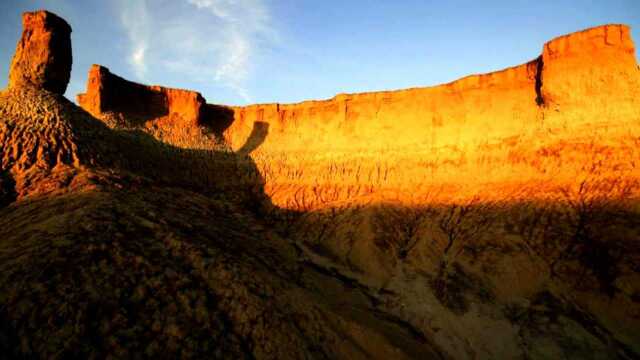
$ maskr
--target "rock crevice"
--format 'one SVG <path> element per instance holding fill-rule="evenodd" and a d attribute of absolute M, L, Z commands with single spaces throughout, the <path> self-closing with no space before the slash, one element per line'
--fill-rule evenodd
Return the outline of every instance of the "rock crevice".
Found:
<path fill-rule="evenodd" d="M 544 106 L 545 102 L 542 93 L 543 78 L 542 80 L 544 62 L 541 55 L 536 61 L 537 65 L 536 70 L 535 84 L 536 98 L 536 104 L 539 106 Z"/>

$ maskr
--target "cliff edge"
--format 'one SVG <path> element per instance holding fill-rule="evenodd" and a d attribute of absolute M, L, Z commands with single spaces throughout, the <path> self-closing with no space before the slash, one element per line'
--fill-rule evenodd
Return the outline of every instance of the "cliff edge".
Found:
<path fill-rule="evenodd" d="M 434 146 L 472 144 L 516 135 L 545 126 L 544 119 L 551 119 L 551 127 L 557 109 L 580 113 L 571 120 L 570 126 L 580 126 L 590 122 L 601 113 L 604 103 L 617 102 L 617 115 L 628 117 L 638 116 L 637 95 L 640 91 L 640 77 L 629 27 L 624 25 L 603 25 L 553 39 L 544 45 L 540 56 L 528 63 L 491 73 L 468 76 L 450 83 L 437 86 L 402 90 L 338 95 L 330 100 L 308 101 L 296 104 L 264 104 L 235 107 L 205 105 L 205 100 L 196 92 L 135 84 L 111 74 L 106 68 L 96 65 L 90 71 L 86 94 L 78 95 L 78 104 L 98 117 L 107 112 L 116 112 L 127 118 L 158 119 L 171 113 L 180 114 L 183 125 L 213 124 L 233 148 L 239 149 L 252 132 L 255 121 L 269 123 L 270 135 L 264 146 L 282 149 L 307 148 L 311 146 L 342 148 L 404 146 L 426 142 Z"/>

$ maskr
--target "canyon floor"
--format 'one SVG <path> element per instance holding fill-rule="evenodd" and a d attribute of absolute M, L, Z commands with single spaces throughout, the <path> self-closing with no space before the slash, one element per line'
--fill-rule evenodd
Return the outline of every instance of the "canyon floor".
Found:
<path fill-rule="evenodd" d="M 79 95 L 77 105 L 62 96 L 70 76 L 70 25 L 52 13 L 41 11 L 23 15 L 24 32 L 13 60 L 8 88 L 0 92 L 0 358 L 25 358 L 490 359 L 640 359 L 640 75 L 628 29 L 618 24 L 599 27 L 551 40 L 537 60 L 501 72 L 475 76 L 437 87 L 378 93 L 338 95 L 335 99 L 288 105 L 277 104 L 236 107 L 208 103 L 198 92 L 132 83 L 97 65 L 90 69 L 86 94 Z"/>

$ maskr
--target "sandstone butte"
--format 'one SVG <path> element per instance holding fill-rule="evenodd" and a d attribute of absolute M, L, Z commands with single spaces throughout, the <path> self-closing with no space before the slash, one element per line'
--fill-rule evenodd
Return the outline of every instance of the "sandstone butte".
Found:
<path fill-rule="evenodd" d="M 638 168 L 628 165 L 640 159 L 636 144 L 640 126 L 640 77 L 629 27 L 624 25 L 604 25 L 559 37 L 544 44 L 541 55 L 528 63 L 487 74 L 473 75 L 443 85 L 402 90 L 338 95 L 329 100 L 303 102 L 296 104 L 263 104 L 237 107 L 210 105 L 197 92 L 146 86 L 123 80 L 97 64 L 90 71 L 86 93 L 78 96 L 78 104 L 97 117 L 115 113 L 124 118 L 141 118 L 149 124 L 164 127 L 162 120 L 173 113 L 173 128 L 191 128 L 196 124 L 214 127 L 234 150 L 242 150 L 258 130 L 263 133 L 250 148 L 266 179 L 268 192 L 279 205 L 291 204 L 296 196 L 341 200 L 390 192 L 392 198 L 412 198 L 420 186 L 466 188 L 471 192 L 508 192 L 505 187 L 521 188 L 522 183 L 544 184 L 570 182 L 581 176 L 624 171 L 624 178 L 638 177 Z"/>

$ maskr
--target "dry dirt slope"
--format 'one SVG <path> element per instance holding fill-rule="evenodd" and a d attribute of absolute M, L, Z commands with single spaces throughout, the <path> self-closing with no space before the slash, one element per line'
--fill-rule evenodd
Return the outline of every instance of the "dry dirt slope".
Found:
<path fill-rule="evenodd" d="M 23 14 L 24 31 L 13 61 L 8 89 L 0 94 L 0 358 L 390 358 L 445 357 L 429 340 L 395 317 L 373 312 L 374 303 L 363 291 L 306 263 L 298 256 L 295 247 L 263 227 L 247 209 L 248 204 L 257 209 L 265 202 L 261 179 L 250 159 L 230 153 L 175 148 L 139 131 L 113 130 L 63 97 L 71 66 L 70 27 L 63 19 L 44 11 Z"/>
<path fill-rule="evenodd" d="M 409 331 L 401 322 L 375 314 L 370 299 L 340 281 L 296 260 L 294 248 L 267 230 L 243 208 L 243 199 L 217 191 L 197 191 L 205 186 L 169 177 L 157 181 L 153 161 L 172 163 L 190 162 L 189 153 L 175 151 L 145 136 L 112 131 L 61 96 L 38 89 L 12 89 L 0 94 L 0 141 L 2 145 L 3 203 L 0 213 L 0 351 L 6 357 L 115 357 L 316 358 L 363 358 L 442 357 L 428 340 Z"/>

